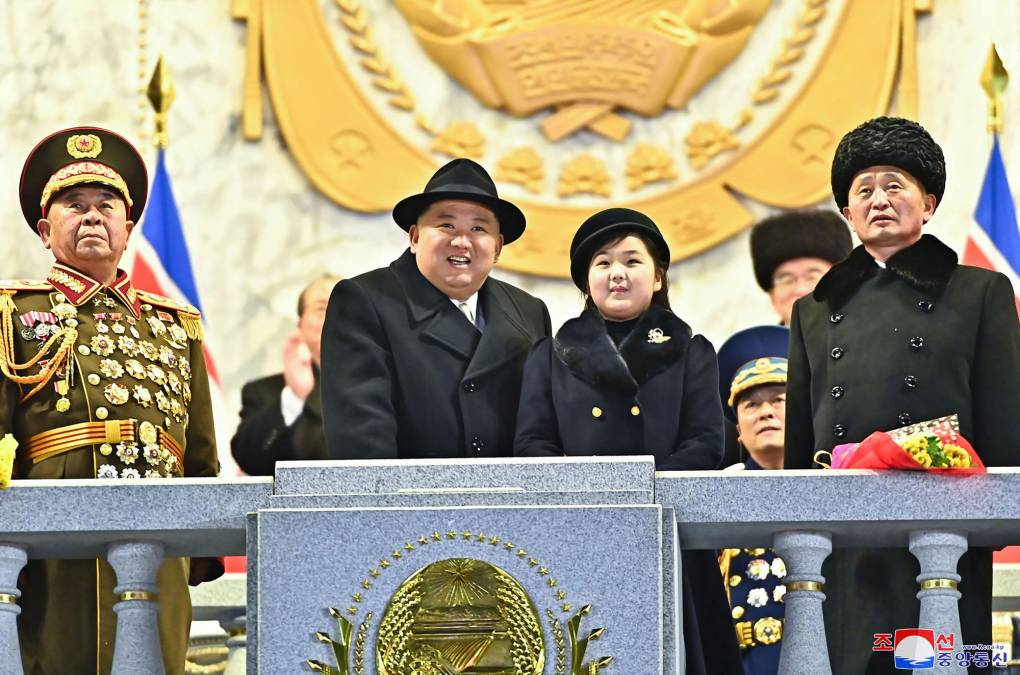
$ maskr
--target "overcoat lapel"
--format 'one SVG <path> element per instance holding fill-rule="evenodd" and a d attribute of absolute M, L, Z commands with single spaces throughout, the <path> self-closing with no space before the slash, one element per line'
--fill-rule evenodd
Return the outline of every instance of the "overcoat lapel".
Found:
<path fill-rule="evenodd" d="M 887 269 L 911 286 L 930 297 L 937 298 L 944 292 L 958 263 L 958 259 L 955 252 L 932 235 L 925 234 L 915 243 L 891 256 L 886 262 Z M 831 268 L 819 281 L 813 293 L 815 300 L 827 303 L 832 311 L 840 308 L 850 299 L 865 280 L 878 269 L 876 262 L 862 245 L 855 248 L 848 257 Z"/>
<path fill-rule="evenodd" d="M 618 349 L 609 336 L 603 318 L 595 310 L 587 310 L 578 317 L 565 323 L 554 339 L 555 354 L 573 374 L 594 387 L 607 387 L 633 395 L 645 382 L 683 357 L 692 335 L 690 327 L 672 312 L 653 304 L 638 320 L 633 330 L 622 342 Z"/>
<path fill-rule="evenodd" d="M 390 265 L 404 291 L 413 323 L 413 328 L 420 327 L 423 337 L 436 343 L 466 361 L 470 360 L 479 341 L 480 334 L 454 306 L 450 299 L 433 286 L 418 270 L 414 256 L 409 249 Z"/>
<path fill-rule="evenodd" d="M 499 367 L 528 349 L 533 341 L 531 334 L 524 327 L 525 321 L 520 309 L 506 291 L 497 284 L 486 281 L 479 293 L 479 302 L 484 310 L 485 326 L 465 374 L 465 379 L 476 377 Z"/>

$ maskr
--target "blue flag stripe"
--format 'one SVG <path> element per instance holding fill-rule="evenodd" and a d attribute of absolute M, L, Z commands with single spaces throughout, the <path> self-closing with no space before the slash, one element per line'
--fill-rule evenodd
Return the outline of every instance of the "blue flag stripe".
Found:
<path fill-rule="evenodd" d="M 158 153 L 157 169 L 154 178 L 142 229 L 142 236 L 150 243 L 165 271 L 192 305 L 201 310 L 201 304 L 193 273 L 189 254 L 165 162 L 165 153 L 161 148 Z"/>
<path fill-rule="evenodd" d="M 980 196 L 974 215 L 977 222 L 1016 274 L 1020 274 L 1020 236 L 1015 209 L 998 140 L 997 134 L 994 141 Z"/>

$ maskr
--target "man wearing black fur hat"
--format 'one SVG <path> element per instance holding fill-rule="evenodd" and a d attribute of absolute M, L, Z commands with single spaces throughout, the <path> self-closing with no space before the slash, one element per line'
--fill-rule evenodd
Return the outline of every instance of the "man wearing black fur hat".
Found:
<path fill-rule="evenodd" d="M 905 119 L 882 117 L 868 121 L 846 135 L 837 147 L 831 174 L 835 200 L 863 244 L 821 278 L 813 293 L 796 302 L 792 317 L 786 421 L 786 468 L 809 468 L 815 451 L 862 440 L 871 433 L 952 414 L 959 415 L 960 430 L 988 466 L 1016 465 L 1020 438 L 1013 418 L 1020 407 L 1020 334 L 1012 287 L 1005 275 L 958 264 L 955 252 L 921 228 L 933 216 L 945 190 L 945 163 L 941 149 L 921 126 Z M 872 652 L 873 635 L 916 625 L 919 614 L 916 580 L 919 564 L 905 549 L 837 550 L 826 562 L 822 573 L 827 577 L 825 615 L 830 657 L 836 673 L 894 673 L 892 652 Z M 973 548 L 959 561 L 961 634 L 957 643 L 984 644 L 991 643 L 991 551 Z"/>
<path fill-rule="evenodd" d="M 503 246 L 519 238 L 525 230 L 525 216 L 516 206 L 498 197 L 494 183 L 483 167 L 468 159 L 456 159 L 439 169 L 421 193 L 398 202 L 392 214 L 398 225 L 409 233 L 409 248 L 389 266 L 337 283 L 330 300 L 322 336 L 322 397 L 326 443 L 331 457 L 341 459 L 496 457 L 511 455 L 523 366 L 532 342 L 550 333 L 550 317 L 543 302 L 510 285 L 488 277 Z"/>
<path fill-rule="evenodd" d="M 793 211 L 770 216 L 755 225 L 750 236 L 751 255 L 756 279 L 760 287 L 767 292 L 782 325 L 789 325 L 794 302 L 813 290 L 817 282 L 833 265 L 847 256 L 852 249 L 851 237 L 845 221 L 834 211 L 818 209 Z"/>

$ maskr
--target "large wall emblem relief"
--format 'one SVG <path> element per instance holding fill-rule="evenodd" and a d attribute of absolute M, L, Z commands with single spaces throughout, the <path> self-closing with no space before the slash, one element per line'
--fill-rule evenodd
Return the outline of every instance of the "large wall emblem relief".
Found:
<path fill-rule="evenodd" d="M 366 212 L 386 212 L 402 197 L 418 191 L 437 167 L 455 155 L 482 161 L 499 183 L 500 191 L 523 208 L 531 225 L 522 239 L 501 254 L 501 267 L 544 276 L 568 276 L 568 244 L 576 226 L 594 210 L 620 204 L 646 211 L 662 226 L 676 261 L 705 250 L 745 229 L 753 220 L 741 198 L 779 207 L 803 207 L 828 195 L 828 166 L 837 138 L 864 119 L 885 112 L 898 82 L 900 114 L 914 114 L 916 90 L 913 51 L 915 13 L 928 9 L 924 0 L 857 2 L 849 0 L 421 0 L 234 0 L 234 16 L 248 22 L 248 51 L 243 118 L 244 135 L 253 141 L 261 136 L 261 88 L 264 81 L 277 122 L 296 161 L 317 188 L 343 207 Z"/>

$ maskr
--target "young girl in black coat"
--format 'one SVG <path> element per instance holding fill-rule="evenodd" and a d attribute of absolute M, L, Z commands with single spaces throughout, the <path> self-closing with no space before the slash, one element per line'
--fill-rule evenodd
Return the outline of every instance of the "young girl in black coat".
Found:
<path fill-rule="evenodd" d="M 719 397 L 717 361 L 713 346 L 670 310 L 667 279 L 669 249 L 656 224 L 645 214 L 626 208 L 612 208 L 591 216 L 579 227 L 570 247 L 571 277 L 585 297 L 585 308 L 579 317 L 567 321 L 553 339 L 544 339 L 535 344 L 525 364 L 514 449 L 516 456 L 605 455 L 653 455 L 659 470 L 717 470 L 723 455 L 723 413 Z M 743 673 L 718 565 L 712 551 L 683 551 L 683 614 L 688 674 Z"/>

